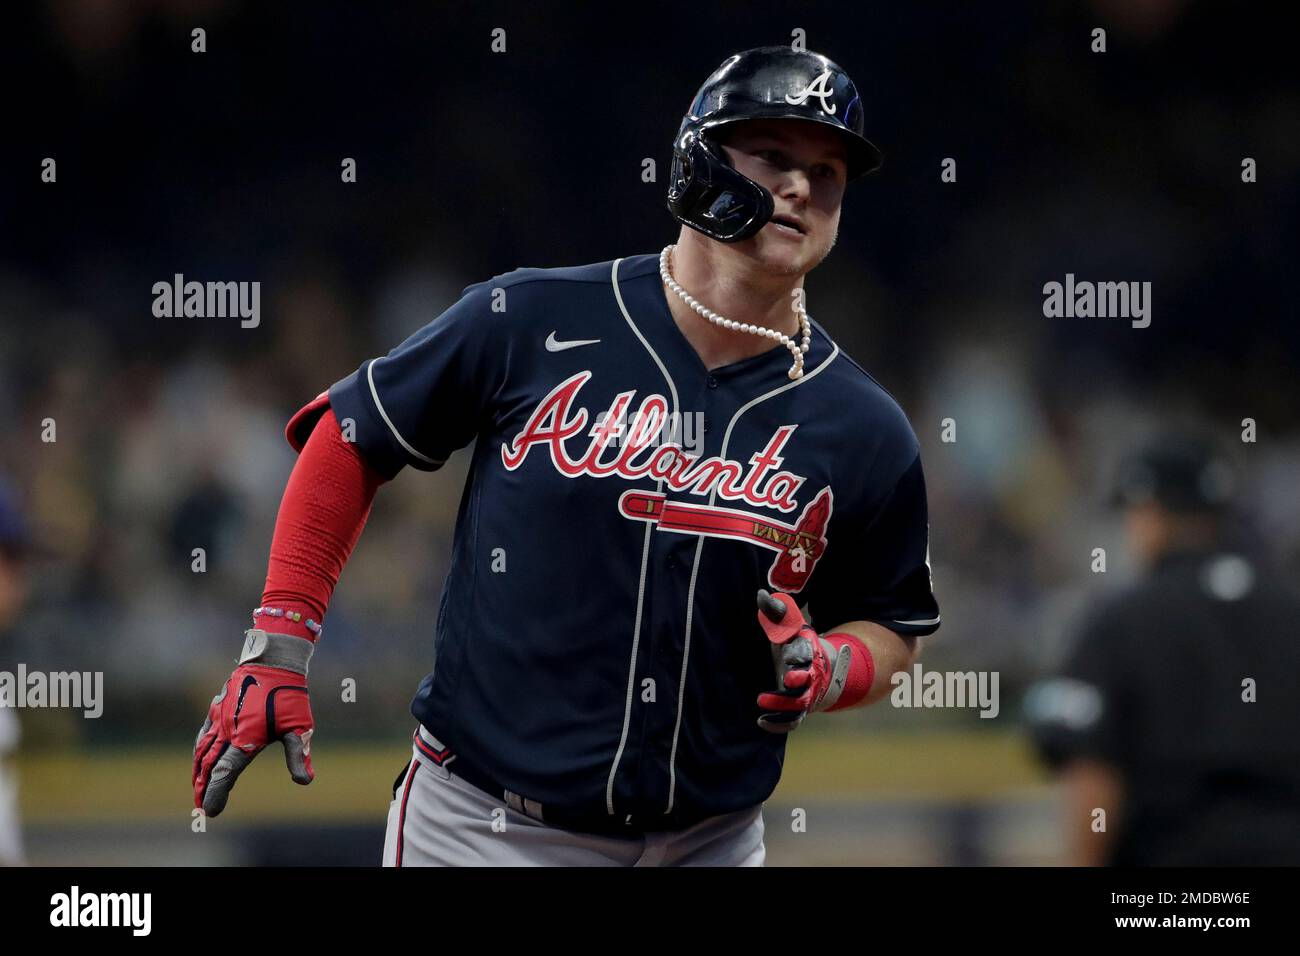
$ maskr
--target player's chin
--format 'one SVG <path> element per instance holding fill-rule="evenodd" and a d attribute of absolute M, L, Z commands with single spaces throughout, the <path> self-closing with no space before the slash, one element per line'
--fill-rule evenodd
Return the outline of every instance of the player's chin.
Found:
<path fill-rule="evenodd" d="M 760 234 L 756 252 L 766 271 L 779 275 L 802 275 L 812 270 L 829 252 L 829 244 L 819 241 L 815 236 L 805 235 L 796 240 L 784 235 L 766 235 L 767 230 L 773 228 L 769 225 Z"/>

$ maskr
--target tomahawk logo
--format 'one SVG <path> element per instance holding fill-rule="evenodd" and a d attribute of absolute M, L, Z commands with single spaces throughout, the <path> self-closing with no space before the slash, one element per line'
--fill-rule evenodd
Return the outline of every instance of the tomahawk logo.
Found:
<path fill-rule="evenodd" d="M 68 893 L 59 893 L 51 896 L 50 926 L 66 928 L 87 927 L 130 927 L 134 936 L 148 936 L 151 931 L 151 893 L 82 893 L 75 884 Z"/>
<path fill-rule="evenodd" d="M 785 98 L 790 105 L 804 105 L 810 97 L 817 97 L 824 112 L 832 116 L 835 111 L 835 105 L 830 99 L 833 94 L 830 84 L 831 70 L 826 70 L 818 76 L 803 90 L 797 94 L 787 94 Z"/>

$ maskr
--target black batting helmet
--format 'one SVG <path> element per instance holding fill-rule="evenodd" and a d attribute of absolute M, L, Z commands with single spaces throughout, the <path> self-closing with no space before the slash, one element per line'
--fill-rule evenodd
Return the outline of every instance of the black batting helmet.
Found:
<path fill-rule="evenodd" d="M 729 57 L 701 86 L 683 120 L 675 142 L 668 207 L 679 221 L 720 242 L 737 242 L 751 237 L 769 221 L 774 209 L 772 196 L 765 188 L 734 170 L 712 133 L 724 125 L 746 119 L 795 119 L 827 125 L 839 131 L 847 148 L 849 180 L 878 169 L 884 159 L 879 149 L 864 137 L 864 111 L 857 89 L 844 71 L 825 56 L 784 46 L 755 48 Z"/>

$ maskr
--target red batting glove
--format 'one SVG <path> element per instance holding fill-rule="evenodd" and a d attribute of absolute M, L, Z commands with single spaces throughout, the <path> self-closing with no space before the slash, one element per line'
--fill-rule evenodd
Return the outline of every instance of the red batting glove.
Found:
<path fill-rule="evenodd" d="M 828 699 L 828 692 L 841 689 L 848 664 L 847 650 L 843 652 L 844 660 L 828 655 L 823 641 L 805 621 L 793 598 L 783 593 L 771 594 L 762 588 L 758 592 L 758 621 L 772 644 L 779 690 L 760 694 L 757 699 L 761 713 L 758 719 L 759 726 L 772 733 L 786 733 L 798 727 L 809 712 L 825 708 L 835 701 Z"/>
<path fill-rule="evenodd" d="M 208 816 L 216 816 L 224 809 L 235 781 L 255 756 L 276 739 L 283 743 L 289 772 L 296 783 L 307 785 L 315 778 L 309 751 L 314 727 L 305 673 L 314 645 L 301 637 L 250 630 L 236 668 L 213 701 L 195 743 L 192 774 L 195 803 Z"/>

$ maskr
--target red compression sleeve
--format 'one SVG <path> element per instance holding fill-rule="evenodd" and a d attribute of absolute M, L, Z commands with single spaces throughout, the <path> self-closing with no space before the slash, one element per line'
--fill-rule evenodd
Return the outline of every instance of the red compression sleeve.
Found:
<path fill-rule="evenodd" d="M 827 711 L 833 711 L 854 706 L 862 701 L 870 692 L 874 678 L 875 670 L 874 658 L 866 644 L 860 639 L 844 632 L 835 632 L 824 635 L 824 639 L 838 650 L 847 644 L 851 649 L 850 665 L 845 685 L 838 700 Z"/>
<path fill-rule="evenodd" d="M 301 613 L 302 618 L 322 622 L 330 596 L 367 520 L 378 486 L 386 481 L 365 462 L 353 444 L 344 440 L 332 410 L 327 409 L 312 431 L 291 474 L 282 499 L 272 541 L 262 606 Z M 263 614 L 254 618 L 254 628 L 298 635 L 313 641 L 317 638 L 303 623 Z"/>

